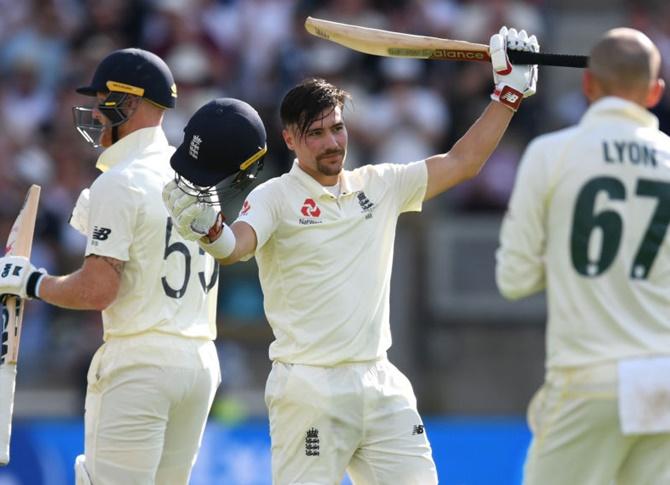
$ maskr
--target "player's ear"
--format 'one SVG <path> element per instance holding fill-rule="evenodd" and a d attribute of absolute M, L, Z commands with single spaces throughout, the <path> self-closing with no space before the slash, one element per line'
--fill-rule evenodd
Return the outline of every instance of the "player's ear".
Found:
<path fill-rule="evenodd" d="M 597 83 L 590 71 L 587 69 L 585 69 L 582 78 L 582 89 L 584 94 L 591 103 L 598 97 L 597 92 Z"/>
<path fill-rule="evenodd" d="M 660 101 L 662 97 L 665 90 L 665 83 L 663 79 L 660 78 L 653 82 L 647 94 L 647 98 L 644 105 L 648 108 L 652 108 L 656 106 Z"/>
<path fill-rule="evenodd" d="M 291 130 L 285 128 L 285 129 L 282 130 L 282 135 L 284 140 L 286 144 L 289 149 L 290 150 L 294 151 L 294 149 L 295 143 L 293 134 Z"/>

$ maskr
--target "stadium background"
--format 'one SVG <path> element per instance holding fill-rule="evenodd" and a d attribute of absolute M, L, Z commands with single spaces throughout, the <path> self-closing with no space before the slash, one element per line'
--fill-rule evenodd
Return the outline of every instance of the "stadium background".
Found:
<path fill-rule="evenodd" d="M 286 90 L 305 76 L 319 75 L 350 90 L 355 102 L 345 113 L 350 135 L 349 164 L 411 161 L 448 149 L 482 110 L 492 86 L 490 66 L 484 64 L 410 61 L 369 57 L 309 36 L 302 27 L 306 15 L 397 31 L 483 42 L 503 24 L 535 32 L 546 52 L 586 54 L 595 38 L 610 27 L 628 25 L 648 33 L 663 52 L 665 80 L 670 80 L 670 3 L 660 0 L 173 0 L 0 0 L 0 239 L 5 239 L 29 184 L 38 182 L 43 188 L 32 261 L 55 275 L 69 272 L 80 265 L 85 241 L 66 223 L 79 191 L 94 179 L 96 153 L 81 140 L 73 128 L 71 106 L 87 102 L 73 90 L 88 81 L 97 62 L 112 49 L 137 45 L 161 55 L 173 70 L 179 89 L 178 107 L 167 115 L 165 126 L 170 142 L 178 144 L 185 121 L 202 104 L 213 97 L 228 96 L 242 98 L 258 109 L 268 128 L 269 150 L 263 179 L 286 171 L 292 161 L 279 135 L 278 104 Z M 506 303 L 496 292 L 493 276 L 498 230 L 523 148 L 533 136 L 576 122 L 587 106 L 580 92 L 581 71 L 541 66 L 537 95 L 525 101 L 498 149 L 477 178 L 426 204 L 423 215 L 403 215 L 398 231 L 392 289 L 392 322 L 394 341 L 389 358 L 412 379 L 435 453 L 442 483 L 457 485 L 518 485 L 529 435 L 524 422 L 525 406 L 543 378 L 545 300 L 539 296 L 520 303 Z M 95 312 L 72 312 L 32 301 L 26 310 L 19 363 L 11 465 L 0 471 L 0 485 L 58 485 L 71 483 L 73 457 L 83 449 L 83 397 L 87 364 L 101 341 L 100 315 Z M 223 378 L 192 484 L 269 484 L 269 447 L 262 388 L 270 366 L 266 351 L 272 335 L 262 313 L 262 298 L 253 261 L 222 269 L 220 280 L 218 338 Z M 670 128 L 670 93 L 655 111 L 665 132 Z M 229 219 L 238 212 L 235 206 L 226 209 Z"/>

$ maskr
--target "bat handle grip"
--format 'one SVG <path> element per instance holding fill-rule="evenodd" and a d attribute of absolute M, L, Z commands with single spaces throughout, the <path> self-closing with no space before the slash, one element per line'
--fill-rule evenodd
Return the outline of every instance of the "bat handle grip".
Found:
<path fill-rule="evenodd" d="M 570 55 L 543 53 L 537 53 L 533 52 L 512 50 L 507 51 L 509 59 L 512 64 L 533 64 L 568 67 L 581 68 L 587 68 L 588 56 L 578 55 Z"/>

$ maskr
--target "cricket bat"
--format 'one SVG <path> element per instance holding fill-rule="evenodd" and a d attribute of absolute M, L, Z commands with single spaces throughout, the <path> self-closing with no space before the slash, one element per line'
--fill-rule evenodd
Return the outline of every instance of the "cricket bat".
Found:
<path fill-rule="evenodd" d="M 20 298 L 13 296 L 7 296 L 0 304 L 0 309 L 2 313 L 2 334 L 0 360 L 0 465 L 8 465 L 10 458 L 10 443 L 18 354 L 24 304 Z M 16 255 L 30 257 L 41 187 L 33 184 L 29 189 L 22 207 L 10 231 L 5 250 L 5 255 Z"/>
<path fill-rule="evenodd" d="M 306 17 L 305 29 L 311 34 L 363 53 L 379 56 L 454 61 L 475 61 L 490 62 L 489 45 L 457 40 L 415 35 L 335 22 L 311 17 Z M 511 64 L 534 64 L 581 68 L 587 67 L 588 57 L 581 55 L 570 55 L 508 50 L 507 54 Z"/>

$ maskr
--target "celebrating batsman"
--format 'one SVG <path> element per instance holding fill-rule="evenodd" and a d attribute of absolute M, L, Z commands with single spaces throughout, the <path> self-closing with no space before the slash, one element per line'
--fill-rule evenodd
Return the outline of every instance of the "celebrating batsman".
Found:
<path fill-rule="evenodd" d="M 649 110 L 660 101 L 665 83 L 659 77 L 660 53 L 648 37 L 634 29 L 620 28 L 607 32 L 593 48 L 583 82 L 584 92 L 591 104 L 578 125 L 534 139 L 524 154 L 502 229 L 497 257 L 497 283 L 502 294 L 513 300 L 546 289 L 548 301 L 546 380 L 529 405 L 528 417 L 533 436 L 525 467 L 525 485 L 553 485 L 576 484 L 658 485 L 670 483 L 670 245 L 667 235 L 670 218 L 670 138 L 658 130 L 659 121 Z"/>
<path fill-rule="evenodd" d="M 535 93 L 537 66 L 510 66 L 506 54 L 507 48 L 538 51 L 537 39 L 521 31 L 503 29 L 491 38 L 495 85 L 492 102 L 465 135 L 446 153 L 408 164 L 367 165 L 352 171 L 344 169 L 348 136 L 342 112 L 349 94 L 324 80 L 310 78 L 287 93 L 280 106 L 284 142 L 297 156 L 290 172 L 259 185 L 248 196 L 236 221 L 229 228 L 215 209 L 184 188 L 184 180 L 174 181 L 163 190 L 166 204 L 184 238 L 195 239 L 224 265 L 255 256 L 258 264 L 266 314 L 275 336 L 268 353 L 274 364 L 266 386 L 272 444 L 272 482 L 282 485 L 300 483 L 338 484 L 346 470 L 356 484 L 383 484 L 424 485 L 437 483 L 436 466 L 410 381 L 387 360 L 386 353 L 390 345 L 389 296 L 395 229 L 400 213 L 420 210 L 423 202 L 476 175 L 497 145 L 523 98 Z M 197 138 L 200 149 L 217 143 L 216 135 L 194 132 L 182 144 L 187 147 Z M 173 158 L 173 168 L 188 180 L 187 166 L 203 166 L 209 161 L 193 156 L 189 163 Z"/>

